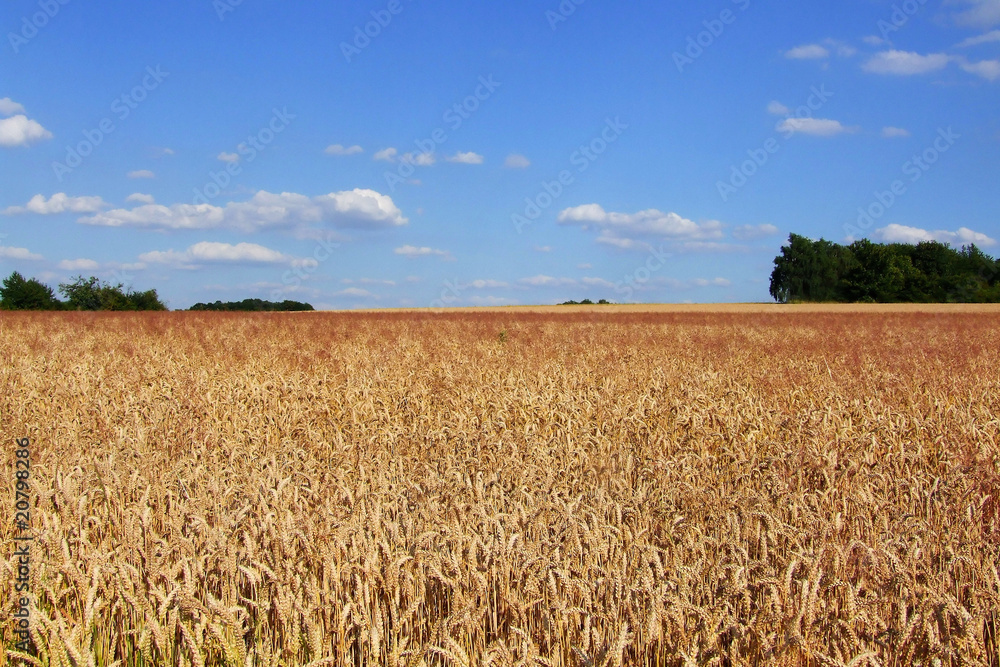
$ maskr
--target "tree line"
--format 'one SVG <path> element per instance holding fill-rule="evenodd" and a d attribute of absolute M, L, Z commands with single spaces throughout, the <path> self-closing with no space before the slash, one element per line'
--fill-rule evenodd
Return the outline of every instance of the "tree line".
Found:
<path fill-rule="evenodd" d="M 862 239 L 845 246 L 822 239 L 817 241 L 792 233 L 775 260 L 770 282 L 770 294 L 777 301 L 783 303 L 802 301 L 814 302 L 925 303 L 1000 303 L 1000 262 L 986 254 L 973 244 L 956 249 L 934 240 L 914 244 L 894 243 L 882 244 Z"/>
<path fill-rule="evenodd" d="M 53 311 L 57 310 L 114 311 L 164 311 L 168 309 L 160 299 L 155 289 L 139 292 L 120 284 L 104 283 L 96 277 L 83 278 L 79 276 L 70 282 L 59 284 L 58 291 L 66 300 L 60 300 L 52 288 L 34 278 L 26 279 L 19 273 L 15 271 L 3 281 L 0 291 L 0 310 L 40 310 Z"/>
<path fill-rule="evenodd" d="M 189 309 L 195 311 L 273 312 L 281 311 L 286 312 L 313 311 L 314 307 L 310 304 L 288 300 L 280 302 L 272 302 L 254 298 L 236 302 L 225 302 L 217 301 L 213 303 L 197 303 Z"/>

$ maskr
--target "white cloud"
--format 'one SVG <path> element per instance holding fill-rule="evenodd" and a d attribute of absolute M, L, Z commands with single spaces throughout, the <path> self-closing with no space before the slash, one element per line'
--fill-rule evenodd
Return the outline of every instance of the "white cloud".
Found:
<path fill-rule="evenodd" d="M 690 280 L 690 285 L 694 287 L 727 287 L 731 286 L 731 280 L 723 278 L 706 279 L 701 278 L 697 279 Z"/>
<path fill-rule="evenodd" d="M 907 243 L 912 244 L 924 241 L 937 241 L 955 245 L 976 244 L 980 246 L 991 246 L 997 244 L 996 240 L 982 233 L 963 227 L 955 231 L 940 230 L 932 231 L 896 224 L 891 224 L 886 227 L 876 230 L 872 236 L 879 240 L 891 243 Z"/>
<path fill-rule="evenodd" d="M 344 296 L 356 298 L 370 298 L 375 297 L 375 294 L 367 290 L 360 288 L 348 288 L 334 293 L 334 296 Z"/>
<path fill-rule="evenodd" d="M 79 259 L 71 260 L 63 260 L 58 264 L 58 268 L 65 271 L 95 271 L 100 268 L 100 264 L 94 260 L 83 258 Z"/>
<path fill-rule="evenodd" d="M 80 219 L 83 224 L 117 227 L 134 227 L 158 229 L 211 229 L 226 228 L 249 232 L 263 229 L 282 228 L 297 231 L 312 229 L 325 224 L 337 227 L 366 228 L 380 228 L 406 225 L 408 221 L 388 196 L 371 190 L 357 189 L 313 197 L 292 193 L 275 194 L 264 191 L 257 192 L 248 202 L 228 202 L 224 207 L 205 204 L 144 205 L 130 210 L 116 209 Z"/>
<path fill-rule="evenodd" d="M 21 114 L 25 113 L 25 108 L 21 104 L 14 102 L 11 98 L 7 97 L 5 98 L 0 98 L 0 116 L 9 116 L 21 113 Z"/>
<path fill-rule="evenodd" d="M 63 193 L 56 193 L 47 200 L 40 194 L 35 196 L 24 206 L 10 206 L 2 212 L 6 215 L 32 214 L 45 215 L 51 215 L 65 212 L 82 213 L 95 213 L 108 205 L 98 196 L 70 197 Z"/>
<path fill-rule="evenodd" d="M 128 173 L 127 177 L 131 179 L 151 179 L 155 178 L 155 174 L 149 170 L 136 170 Z"/>
<path fill-rule="evenodd" d="M 441 257 L 447 259 L 452 259 L 451 253 L 447 251 L 428 247 L 418 247 L 410 245 L 405 245 L 395 249 L 394 253 L 405 257 L 412 258 L 434 256 Z"/>
<path fill-rule="evenodd" d="M 881 134 L 882 138 L 906 138 L 911 136 L 911 133 L 907 129 L 889 126 L 888 126 L 882 129 Z"/>
<path fill-rule="evenodd" d="M 489 279 L 478 279 L 472 281 L 463 287 L 478 289 L 485 289 L 504 288 L 510 285 L 506 282 Z"/>
<path fill-rule="evenodd" d="M 354 145 L 347 147 L 340 144 L 334 144 L 327 147 L 324 152 L 328 155 L 339 156 L 349 156 L 359 154 L 364 152 L 362 147 L 358 145 Z"/>
<path fill-rule="evenodd" d="M 398 283 L 392 280 L 377 279 L 365 278 L 361 278 L 356 280 L 350 279 L 344 279 L 340 282 L 343 284 L 362 284 L 388 286 L 394 286 Z"/>
<path fill-rule="evenodd" d="M 666 213 L 653 208 L 633 214 L 607 212 L 599 204 L 590 204 L 563 210 L 558 217 L 559 224 L 583 226 L 585 229 L 593 227 L 601 231 L 597 242 L 625 249 L 641 249 L 648 248 L 648 244 L 632 240 L 631 236 L 667 238 L 674 240 L 717 239 L 722 237 L 722 224 L 717 221 L 707 221 L 699 223 L 684 218 L 675 213 Z"/>
<path fill-rule="evenodd" d="M 1000 42 L 1000 30 L 993 30 L 993 31 L 980 35 L 968 38 L 955 46 L 958 48 L 966 48 L 976 46 L 987 43 Z"/>
<path fill-rule="evenodd" d="M 505 168 L 520 169 L 528 168 L 531 164 L 531 161 L 523 155 L 515 153 L 511 153 L 505 160 L 504 164 Z"/>
<path fill-rule="evenodd" d="M 447 161 L 455 163 L 474 165 L 478 165 L 483 164 L 484 160 L 483 156 L 473 152 L 459 152 L 452 156 L 447 158 Z"/>
<path fill-rule="evenodd" d="M 27 248 L 6 246 L 0 245 L 0 258 L 5 259 L 38 261 L 45 258 L 41 255 L 30 252 Z"/>
<path fill-rule="evenodd" d="M 218 160 L 224 162 L 234 164 L 240 162 L 240 157 L 237 153 L 221 152 L 217 157 Z"/>
<path fill-rule="evenodd" d="M 588 270 L 593 268 L 593 265 L 589 263 L 582 263 L 577 265 L 577 268 L 583 270 Z"/>
<path fill-rule="evenodd" d="M 885 39 L 879 36 L 873 35 L 862 37 L 862 41 L 871 46 L 877 47 L 887 43 Z"/>
<path fill-rule="evenodd" d="M 803 118 L 788 118 L 778 124 L 776 129 L 786 134 L 802 134 L 827 137 L 846 133 L 855 132 L 857 128 L 844 126 L 840 121 L 805 117 Z"/>
<path fill-rule="evenodd" d="M 522 284 L 537 287 L 545 287 L 568 286 L 576 285 L 577 281 L 571 278 L 558 278 L 542 274 L 531 277 L 520 279 L 518 282 Z"/>
<path fill-rule="evenodd" d="M 377 161 L 381 161 L 394 162 L 398 154 L 397 148 L 390 147 L 379 151 L 374 154 L 373 159 Z"/>
<path fill-rule="evenodd" d="M 922 74 L 942 70 L 949 64 L 951 57 L 943 53 L 923 55 L 913 52 L 890 50 L 877 53 L 862 66 L 865 71 L 878 74 L 897 75 L 905 76 Z"/>
<path fill-rule="evenodd" d="M 991 27 L 1000 23 L 1000 1 L 996 0 L 965 0 L 964 4 L 972 5 L 972 7 L 955 15 L 956 22 L 960 25 L 984 28 Z"/>
<path fill-rule="evenodd" d="M 432 153 L 421 153 L 417 154 L 411 153 L 407 153 L 400 157 L 400 161 L 411 163 L 417 166 L 422 166 L 426 167 L 434 165 L 436 162 L 436 156 Z"/>
<path fill-rule="evenodd" d="M 591 287 L 597 287 L 609 289 L 616 288 L 616 284 L 603 278 L 595 277 L 584 277 L 579 281 L 584 285 Z"/>
<path fill-rule="evenodd" d="M 27 146 L 42 140 L 52 139 L 53 135 L 36 121 L 29 119 L 21 114 L 0 120 L 0 147 L 12 147 Z"/>
<path fill-rule="evenodd" d="M 141 262 L 153 264 L 164 264 L 182 268 L 193 268 L 200 263 L 241 263 L 264 264 L 290 264 L 303 265 L 307 263 L 277 251 L 257 244 L 247 243 L 232 244 L 216 242 L 200 242 L 181 252 L 172 250 L 147 252 L 138 256 Z"/>
<path fill-rule="evenodd" d="M 759 239 L 774 235 L 778 233 L 779 229 L 775 226 L 771 224 L 763 224 L 759 225 L 744 225 L 733 228 L 732 235 L 736 240 L 746 241 Z"/>
<path fill-rule="evenodd" d="M 961 68 L 965 71 L 969 73 L 975 74 L 990 81 L 995 81 L 1000 78 L 1000 60 L 990 60 L 973 63 L 969 62 L 964 59 L 957 60 Z"/>
<path fill-rule="evenodd" d="M 829 57 L 830 53 L 828 49 L 818 44 L 809 44 L 796 47 L 788 51 L 784 54 L 787 59 L 824 59 Z"/>
<path fill-rule="evenodd" d="M 768 104 L 767 109 L 768 113 L 775 115 L 787 115 L 791 112 L 789 108 L 783 104 L 777 101 L 773 101 Z"/>
<path fill-rule="evenodd" d="M 140 193 L 133 193 L 126 198 L 126 201 L 131 202 L 135 202 L 145 204 L 155 204 L 155 199 L 152 195 Z"/>

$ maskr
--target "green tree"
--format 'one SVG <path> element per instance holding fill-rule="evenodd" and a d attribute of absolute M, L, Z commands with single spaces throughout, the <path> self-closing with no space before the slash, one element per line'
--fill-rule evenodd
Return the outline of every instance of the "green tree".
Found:
<path fill-rule="evenodd" d="M 0 308 L 7 310 L 58 310 L 62 308 L 62 304 L 56 297 L 52 289 L 35 279 L 25 279 L 19 272 L 14 272 L 3 281 L 3 285 L 0 289 Z"/>

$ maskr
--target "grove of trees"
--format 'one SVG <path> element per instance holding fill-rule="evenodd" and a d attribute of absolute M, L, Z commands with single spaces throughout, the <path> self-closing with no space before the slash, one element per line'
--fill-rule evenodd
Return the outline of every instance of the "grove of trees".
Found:
<path fill-rule="evenodd" d="M 298 311 L 314 311 L 314 307 L 310 304 L 287 300 L 280 302 L 274 302 L 257 299 L 246 299 L 239 302 L 225 302 L 217 301 L 213 303 L 198 303 L 191 307 L 191 311 L 224 311 L 257 312 Z"/>
<path fill-rule="evenodd" d="M 4 280 L 0 289 L 0 310 L 53 310 L 162 311 L 167 310 L 154 289 L 142 292 L 137 292 L 120 284 L 104 283 L 96 277 L 84 278 L 80 276 L 71 282 L 59 284 L 58 290 L 66 300 L 62 302 L 51 288 L 34 278 L 26 279 L 18 272 L 14 272 Z"/>
<path fill-rule="evenodd" d="M 793 233 L 775 260 L 770 282 L 770 294 L 777 302 L 837 302 L 1000 303 L 1000 263 L 973 245 L 955 249 L 944 243 L 930 241 L 913 244 L 894 243 L 882 244 L 862 239 L 845 246 L 822 239 L 815 241 Z"/>

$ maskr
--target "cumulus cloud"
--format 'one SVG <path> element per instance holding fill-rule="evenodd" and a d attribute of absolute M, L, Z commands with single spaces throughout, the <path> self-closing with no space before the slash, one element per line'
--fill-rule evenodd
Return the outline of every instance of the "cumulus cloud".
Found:
<path fill-rule="evenodd" d="M 478 165 L 483 164 L 484 160 L 483 156 L 473 152 L 459 152 L 452 156 L 447 158 L 447 161 L 455 163 L 474 165 Z"/>
<path fill-rule="evenodd" d="M 410 245 L 405 245 L 395 249 L 393 253 L 409 258 L 429 257 L 431 256 L 440 257 L 446 259 L 453 259 L 451 253 L 447 251 L 428 247 L 418 247 Z"/>
<path fill-rule="evenodd" d="M 864 70 L 871 73 L 903 76 L 923 74 L 942 70 L 949 64 L 951 57 L 943 53 L 923 55 L 917 53 L 897 50 L 888 50 L 876 54 L 863 65 Z"/>
<path fill-rule="evenodd" d="M 828 49 L 819 44 L 807 44 L 791 49 L 784 54 L 787 59 L 824 59 L 829 57 L 830 53 Z"/>
<path fill-rule="evenodd" d="M 217 157 L 218 160 L 224 162 L 234 164 L 240 162 L 240 156 L 236 153 L 225 152 L 221 152 Z"/>
<path fill-rule="evenodd" d="M 41 194 L 35 195 L 25 206 L 10 206 L 2 212 L 6 215 L 32 214 L 43 215 L 52 215 L 66 212 L 79 213 L 96 213 L 108 205 L 98 196 L 71 197 L 63 193 L 57 193 L 47 199 Z"/>
<path fill-rule="evenodd" d="M 1000 30 L 993 30 L 993 31 L 980 35 L 971 37 L 964 40 L 960 43 L 956 45 L 956 48 L 967 48 L 976 46 L 987 43 L 1000 42 Z"/>
<path fill-rule="evenodd" d="M 216 242 L 199 242 L 180 252 L 172 250 L 147 252 L 138 257 L 141 262 L 152 264 L 163 264 L 181 268 L 194 268 L 204 263 L 257 264 L 284 264 L 297 265 L 314 264 L 316 260 L 299 260 L 283 253 L 257 244 L 249 243 L 232 244 Z"/>
<path fill-rule="evenodd" d="M 400 157 L 400 160 L 404 162 L 411 163 L 417 166 L 422 166 L 426 167 L 434 165 L 436 162 L 436 157 L 434 153 L 420 153 L 416 154 L 412 153 L 407 153 Z"/>
<path fill-rule="evenodd" d="M 982 233 L 963 227 L 955 231 L 940 230 L 930 231 L 919 228 L 896 224 L 891 224 L 886 227 L 877 230 L 872 234 L 876 239 L 890 243 L 904 243 L 913 244 L 925 241 L 935 241 L 957 245 L 975 244 L 984 247 L 996 245 L 996 240 Z"/>
<path fill-rule="evenodd" d="M 885 39 L 879 36 L 873 35 L 862 37 L 862 41 L 871 46 L 877 47 L 887 43 Z"/>
<path fill-rule="evenodd" d="M 787 115 L 791 113 L 789 108 L 783 104 L 777 101 L 773 101 L 768 104 L 767 109 L 768 113 L 775 115 Z"/>
<path fill-rule="evenodd" d="M 126 201 L 131 202 L 135 202 L 145 204 L 155 204 L 155 199 L 152 195 L 140 193 L 133 193 L 126 198 Z"/>
<path fill-rule="evenodd" d="M 844 126 L 840 121 L 828 119 L 810 118 L 793 118 L 786 119 L 778 124 L 776 130 L 788 134 L 802 134 L 816 136 L 828 137 L 857 131 L 857 128 Z"/>
<path fill-rule="evenodd" d="M 956 14 L 955 19 L 959 25 L 983 28 L 987 28 L 1000 24 L 1000 1 L 996 0 L 963 0 L 962 4 L 970 5 L 970 8 Z"/>
<path fill-rule="evenodd" d="M 975 62 L 969 62 L 964 59 L 956 59 L 960 67 L 965 71 L 977 75 L 990 81 L 995 81 L 1000 78 L 1000 60 L 991 60 Z"/>
<path fill-rule="evenodd" d="M 744 225 L 733 228 L 732 235 L 736 240 L 746 241 L 755 240 L 777 234 L 780 230 L 772 224 L 762 224 L 760 225 Z"/>
<path fill-rule="evenodd" d="M 127 177 L 131 179 L 151 179 L 155 178 L 155 174 L 149 170 L 136 170 L 128 173 Z"/>
<path fill-rule="evenodd" d="M 505 160 L 504 164 L 505 168 L 520 169 L 528 168 L 531 164 L 530 160 L 523 155 L 515 153 L 511 153 Z"/>
<path fill-rule="evenodd" d="M 381 161 L 394 162 L 398 154 L 397 148 L 389 147 L 376 152 L 373 157 L 374 160 Z"/>
<path fill-rule="evenodd" d="M 463 286 L 472 289 L 485 289 L 504 288 L 510 285 L 506 282 L 490 279 L 477 279 Z"/>
<path fill-rule="evenodd" d="M 907 129 L 889 126 L 888 126 L 882 129 L 881 134 L 882 138 L 906 138 L 911 136 L 911 133 Z"/>
<path fill-rule="evenodd" d="M 95 271 L 100 268 L 100 264 L 94 260 L 90 259 L 82 258 L 81 259 L 69 260 L 63 260 L 58 263 L 58 268 L 65 271 Z"/>
<path fill-rule="evenodd" d="M 0 98 L 0 116 L 9 116 L 20 113 L 25 113 L 25 108 L 21 104 L 14 102 L 9 96 L 4 98 Z"/>
<path fill-rule="evenodd" d="M 361 288 L 355 288 L 347 288 L 334 293 L 334 296 L 343 296 L 357 298 L 374 298 L 376 295 L 369 291 Z"/>
<path fill-rule="evenodd" d="M 0 258 L 6 259 L 38 261 L 45 258 L 41 255 L 30 252 L 28 249 L 20 247 L 13 247 L 0 245 Z"/>
<path fill-rule="evenodd" d="M 358 145 L 354 145 L 347 147 L 340 144 L 334 144 L 327 147 L 324 152 L 328 155 L 339 156 L 349 156 L 363 153 L 363 148 Z"/>
<path fill-rule="evenodd" d="M 301 231 L 323 225 L 347 228 L 383 228 L 406 225 L 408 221 L 389 197 L 372 190 L 357 189 L 313 197 L 292 193 L 275 194 L 260 190 L 247 202 L 230 202 L 223 206 L 204 204 L 145 205 L 132 209 L 116 209 L 80 219 L 80 223 L 100 226 L 160 229 L 232 229 L 248 232 L 266 229 L 286 229 L 292 231 Z"/>
<path fill-rule="evenodd" d="M 558 216 L 558 224 L 580 226 L 586 229 L 594 228 L 600 231 L 597 242 L 628 250 L 649 248 L 649 244 L 631 237 L 669 239 L 675 241 L 681 241 L 701 239 L 718 239 L 722 237 L 722 224 L 717 221 L 707 221 L 699 223 L 686 219 L 675 213 L 666 213 L 653 208 L 632 214 L 605 211 L 598 203 L 564 209 Z"/>
<path fill-rule="evenodd" d="M 22 114 L 18 114 L 8 118 L 0 119 L 0 146 L 8 148 L 26 146 L 44 140 L 51 139 L 54 135 L 37 122 Z"/>

